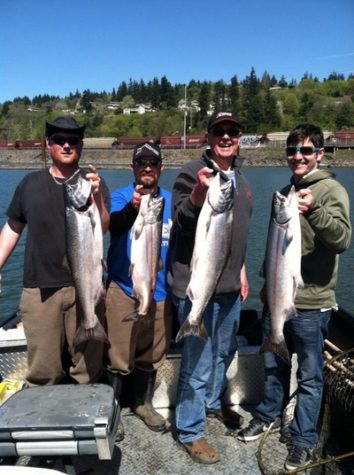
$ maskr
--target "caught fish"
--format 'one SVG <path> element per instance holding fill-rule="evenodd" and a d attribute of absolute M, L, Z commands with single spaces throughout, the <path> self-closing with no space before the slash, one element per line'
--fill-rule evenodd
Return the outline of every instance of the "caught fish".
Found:
<path fill-rule="evenodd" d="M 67 251 L 77 296 L 77 303 L 82 311 L 83 318 L 75 335 L 74 344 L 77 345 L 86 340 L 93 339 L 104 341 L 108 341 L 106 333 L 95 312 L 95 307 L 104 296 L 103 275 L 103 237 L 100 216 L 91 191 L 91 183 L 79 175 L 78 182 L 74 184 L 65 183 L 64 188 L 66 207 L 66 223 Z"/>
<path fill-rule="evenodd" d="M 207 340 L 208 335 L 202 319 L 204 311 L 214 292 L 219 279 L 225 267 L 230 254 L 233 216 L 233 183 L 224 173 L 222 177 L 219 171 L 215 176 L 210 179 L 210 184 L 207 195 L 198 219 L 193 254 L 191 262 L 191 277 L 186 293 L 192 303 L 191 311 L 182 325 L 176 337 L 176 342 L 189 335 L 197 336 Z"/>
<path fill-rule="evenodd" d="M 294 301 L 298 288 L 303 287 L 301 272 L 301 232 L 298 202 L 294 187 L 292 187 L 287 197 L 277 191 L 274 195 L 267 240 L 265 266 L 266 292 L 271 322 L 271 329 L 269 337 L 263 344 L 261 350 L 273 352 L 277 354 L 290 364 L 290 358 L 284 337 L 283 330 L 284 324 L 287 319 L 296 315 L 296 311 Z"/>
<path fill-rule="evenodd" d="M 162 265 L 160 256 L 161 252 L 162 228 L 162 216 L 164 204 L 164 197 L 154 197 L 150 194 L 142 196 L 138 215 L 132 228 L 131 260 L 130 273 L 133 285 L 133 294 L 137 301 L 138 305 L 136 312 L 125 317 L 122 321 L 142 321 L 148 317 L 155 290 L 158 271 L 162 269 Z"/>

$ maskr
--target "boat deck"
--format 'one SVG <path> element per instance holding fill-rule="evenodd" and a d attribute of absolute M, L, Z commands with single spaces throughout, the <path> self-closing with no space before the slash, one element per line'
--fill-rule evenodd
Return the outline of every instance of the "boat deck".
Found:
<path fill-rule="evenodd" d="M 169 410 L 158 410 L 168 419 L 168 430 L 163 433 L 156 433 L 151 431 L 134 415 L 127 409 L 122 410 L 122 419 L 125 429 L 125 437 L 123 441 L 116 444 L 112 460 L 106 461 L 99 460 L 96 455 L 74 456 L 69 458 L 55 457 L 22 457 L 12 462 L 19 466 L 24 466 L 52 468 L 65 473 L 82 474 L 131 475 L 191 475 L 221 474 L 244 475 L 257 475 L 262 473 L 259 467 L 256 454 L 259 441 L 247 444 L 237 440 L 234 436 L 230 435 L 224 425 L 216 419 L 208 419 L 206 431 L 206 438 L 219 450 L 221 457 L 221 461 L 212 465 L 204 465 L 193 462 L 183 448 L 177 443 L 173 420 L 175 411 Z M 283 473 L 282 468 L 287 453 L 285 445 L 279 442 L 279 432 L 270 435 L 264 451 L 265 461 L 267 473 Z M 242 408 L 238 407 L 237 410 L 244 415 L 246 420 L 250 419 L 250 408 Z"/>
<path fill-rule="evenodd" d="M 52 457 L 27 456 L 0 459 L 0 474 L 4 473 L 5 465 L 17 466 L 20 474 L 27 467 L 47 468 L 71 475 L 117 475 L 208 475 L 244 475 L 280 475 L 286 473 L 283 468 L 287 452 L 286 445 L 279 442 L 279 433 L 266 434 L 263 439 L 246 444 L 240 441 L 218 419 L 208 419 L 205 433 L 207 438 L 217 449 L 221 456 L 221 461 L 212 465 L 206 465 L 195 463 L 177 442 L 173 410 L 180 356 L 171 354 L 158 374 L 153 402 L 155 407 L 168 420 L 168 428 L 163 434 L 150 431 L 128 408 L 122 408 L 122 419 L 125 429 L 125 437 L 123 441 L 116 443 L 111 460 L 99 460 L 97 455 L 56 456 Z M 262 357 L 251 347 L 250 352 L 243 348 L 234 360 L 229 370 L 229 388 L 225 401 L 244 417 L 246 424 L 251 418 L 251 412 L 262 396 L 263 384 Z M 24 374 L 26 364 L 26 343 L 23 339 L 0 342 L 0 369 L 4 377 L 19 378 Z M 323 457 L 335 456 L 354 450 L 351 446 L 343 448 L 329 432 L 330 423 L 328 417 L 324 417 L 320 447 L 326 449 L 319 455 Z M 354 475 L 354 455 L 340 462 L 317 466 L 306 470 L 306 474 Z M 353 418 L 352 410 L 344 413 L 345 420 L 339 430 L 344 433 L 344 422 L 353 427 L 350 422 Z M 353 434 L 347 433 L 346 440 L 352 440 Z M 293 366 L 293 375 L 297 368 L 294 361 Z"/>

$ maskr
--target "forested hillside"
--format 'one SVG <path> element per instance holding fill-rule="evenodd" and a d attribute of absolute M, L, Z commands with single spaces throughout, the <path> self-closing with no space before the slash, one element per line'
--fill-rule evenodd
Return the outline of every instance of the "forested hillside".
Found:
<path fill-rule="evenodd" d="M 321 81 L 309 74 L 305 74 L 300 82 L 287 83 L 282 76 L 279 80 L 266 72 L 259 78 L 252 67 L 250 74 L 240 81 L 235 74 L 229 81 L 221 80 L 214 82 L 193 80 L 186 84 L 171 84 L 167 77 L 155 78 L 148 82 L 132 80 L 124 81 L 110 91 L 96 92 L 88 90 L 71 92 L 65 97 L 53 96 L 45 92 L 41 95 L 33 97 L 17 97 L 0 105 L 0 138 L 4 140 L 25 139 L 37 139 L 43 135 L 44 120 L 61 115 L 73 114 L 78 121 L 87 125 L 87 136 L 95 137 L 183 135 L 185 126 L 187 135 L 205 132 L 208 115 L 215 110 L 227 110 L 235 112 L 239 118 L 244 133 L 262 133 L 290 129 L 299 122 L 308 121 L 315 123 L 326 130 L 354 129 L 354 75 L 346 77 L 333 73 L 326 79 Z"/>

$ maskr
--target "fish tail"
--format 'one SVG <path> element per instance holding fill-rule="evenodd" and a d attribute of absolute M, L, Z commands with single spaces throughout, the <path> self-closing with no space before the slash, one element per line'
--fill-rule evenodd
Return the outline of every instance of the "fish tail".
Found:
<path fill-rule="evenodd" d="M 136 322 L 140 320 L 140 317 L 137 311 L 135 311 L 123 318 L 122 322 Z"/>
<path fill-rule="evenodd" d="M 191 324 L 187 319 L 182 325 L 180 328 L 178 333 L 176 337 L 176 342 L 177 342 L 188 336 L 194 336 L 199 337 L 206 341 L 207 341 L 208 337 L 208 334 L 205 327 L 204 323 L 202 322 L 199 324 Z"/>
<path fill-rule="evenodd" d="M 86 341 L 93 340 L 91 339 L 101 341 L 105 343 L 109 343 L 107 335 L 103 326 L 98 319 L 96 325 L 92 328 L 86 328 L 82 325 L 80 325 L 77 331 L 73 343 L 75 347 L 82 343 Z"/>
<path fill-rule="evenodd" d="M 289 365 L 290 365 L 290 356 L 286 343 L 284 339 L 277 343 L 273 342 L 268 338 L 265 341 L 262 345 L 260 351 L 261 353 L 266 352 L 271 352 L 279 356 L 284 361 Z"/>

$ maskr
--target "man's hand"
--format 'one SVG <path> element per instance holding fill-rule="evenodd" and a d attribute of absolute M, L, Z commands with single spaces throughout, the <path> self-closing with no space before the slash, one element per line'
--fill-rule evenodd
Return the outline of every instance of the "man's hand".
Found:
<path fill-rule="evenodd" d="M 210 177 L 214 176 L 214 171 L 206 166 L 198 171 L 197 180 L 196 184 L 192 190 L 190 197 L 191 201 L 195 206 L 202 207 L 209 187 Z"/>
<path fill-rule="evenodd" d="M 97 171 L 96 167 L 90 164 L 89 166 L 90 172 L 86 174 L 85 178 L 91 182 L 92 191 L 93 195 L 96 195 L 100 190 L 100 183 L 101 179 Z"/>
<path fill-rule="evenodd" d="M 135 210 L 138 211 L 140 206 L 141 200 L 143 195 L 150 194 L 154 191 L 150 188 L 145 188 L 144 185 L 139 184 L 135 187 L 131 201 L 131 203 Z"/>
<path fill-rule="evenodd" d="M 311 189 L 307 188 L 305 189 L 300 190 L 297 192 L 298 200 L 298 207 L 300 214 L 306 215 L 311 209 L 314 203 L 314 200 Z"/>

